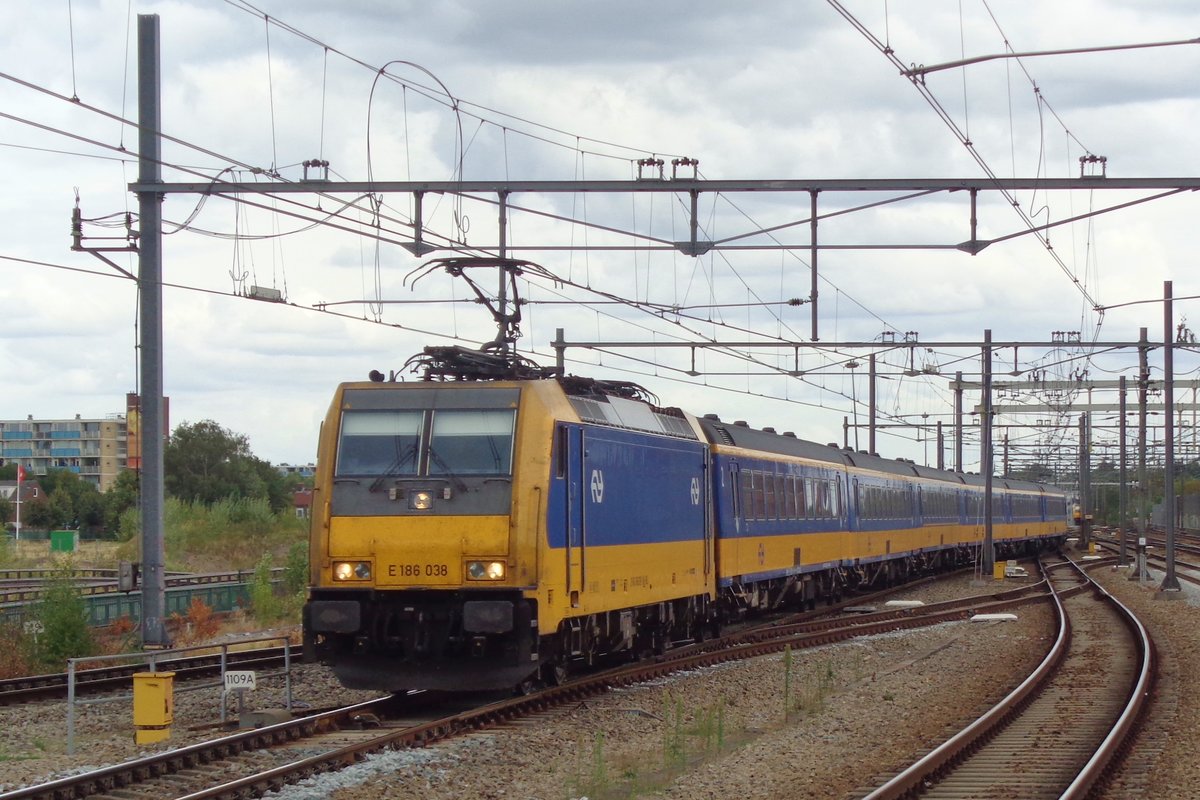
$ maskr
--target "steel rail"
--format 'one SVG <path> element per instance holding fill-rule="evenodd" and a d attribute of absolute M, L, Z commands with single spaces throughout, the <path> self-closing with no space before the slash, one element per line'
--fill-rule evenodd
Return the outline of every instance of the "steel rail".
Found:
<path fill-rule="evenodd" d="M 1075 779 L 1063 793 L 1061 800 L 1083 800 L 1103 778 L 1124 753 L 1143 716 L 1155 681 L 1156 667 L 1156 654 L 1152 638 L 1146 628 L 1133 612 L 1093 580 L 1093 584 L 1106 602 L 1118 609 L 1123 621 L 1133 634 L 1139 650 L 1139 672 L 1129 698 L 1117 721 Z M 1083 566 L 1078 566 L 1080 573 L 1084 571 Z"/>
<path fill-rule="evenodd" d="M 1043 568 L 1045 572 L 1063 566 L 1071 567 L 1085 582 L 1065 590 L 1055 590 L 1051 583 L 1058 624 L 1058 633 L 1053 644 L 1037 668 L 1003 699 L 970 724 L 865 796 L 862 800 L 890 800 L 918 796 L 958 763 L 1018 717 L 1048 684 L 1066 659 L 1072 636 L 1071 624 L 1062 602 L 1065 597 L 1089 590 L 1114 608 L 1131 632 L 1140 657 L 1137 677 L 1132 683 L 1122 710 L 1092 754 L 1063 791 L 1060 800 L 1081 800 L 1091 792 L 1118 760 L 1140 720 L 1154 680 L 1153 644 L 1144 627 L 1129 610 L 1088 576 L 1080 564 L 1071 561 Z M 1105 560 L 1088 565 L 1093 566 L 1111 563 Z"/>

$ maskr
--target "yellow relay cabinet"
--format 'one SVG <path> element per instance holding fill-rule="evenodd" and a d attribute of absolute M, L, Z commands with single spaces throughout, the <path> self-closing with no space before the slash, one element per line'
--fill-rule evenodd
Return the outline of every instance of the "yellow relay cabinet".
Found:
<path fill-rule="evenodd" d="M 141 672 L 133 674 L 133 720 L 135 727 L 135 744 L 148 744 L 166 740 L 170 737 L 170 727 L 173 722 L 173 682 L 174 672 Z"/>

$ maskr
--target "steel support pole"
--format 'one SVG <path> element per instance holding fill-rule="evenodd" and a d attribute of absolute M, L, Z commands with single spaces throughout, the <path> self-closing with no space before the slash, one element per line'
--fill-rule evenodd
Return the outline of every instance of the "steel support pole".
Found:
<path fill-rule="evenodd" d="M 1085 552 L 1090 551 L 1091 537 L 1091 525 L 1089 520 L 1092 511 L 1090 477 L 1090 432 L 1088 428 L 1088 413 L 1081 413 L 1079 420 L 1079 476 L 1080 498 L 1080 530 L 1081 544 Z"/>
<path fill-rule="evenodd" d="M 958 371 L 955 378 L 954 391 L 954 438 L 955 442 L 954 463 L 954 471 L 959 473 L 963 472 L 963 389 L 962 372 Z"/>
<path fill-rule="evenodd" d="M 139 435 L 141 448 L 140 501 L 142 533 L 142 640 L 145 647 L 166 647 L 170 644 L 164 624 L 165 591 L 163 516 L 164 472 L 163 452 L 164 444 L 162 330 L 162 265 L 161 206 L 164 194 L 151 190 L 139 190 L 139 340 L 140 388 Z M 160 50 L 158 15 L 138 15 L 139 182 L 143 187 L 161 183 Z"/>
<path fill-rule="evenodd" d="M 1164 281 L 1164 350 L 1163 354 L 1164 374 L 1164 443 L 1165 447 L 1164 470 L 1164 493 L 1166 552 L 1166 571 L 1159 591 L 1180 592 L 1181 587 L 1176 575 L 1175 554 L 1176 522 L 1176 502 L 1174 456 L 1174 384 L 1173 355 L 1175 335 L 1173 315 L 1172 281 Z"/>
<path fill-rule="evenodd" d="M 1148 357 L 1148 329 L 1144 327 L 1140 329 L 1138 353 L 1139 357 L 1138 388 L 1138 441 L 1137 445 L 1138 469 L 1137 495 L 1138 519 L 1138 536 L 1137 553 L 1133 568 L 1129 576 L 1129 580 L 1140 580 L 1145 577 L 1145 549 L 1148 521 L 1148 480 L 1146 462 L 1147 434 L 1147 399 L 1149 378 Z"/>
<path fill-rule="evenodd" d="M 993 510 L 992 506 L 993 492 L 992 410 L 992 350 L 991 346 L 992 332 L 990 328 L 984 331 L 984 343 L 982 349 L 982 387 L 980 428 L 981 432 L 981 468 L 985 481 L 984 512 L 984 535 L 982 567 L 985 579 L 990 579 L 994 576 L 995 560 L 993 530 Z"/>
<path fill-rule="evenodd" d="M 818 191 L 814 190 L 810 192 L 810 296 L 811 340 L 815 342 L 819 341 L 818 320 L 818 201 Z"/>
<path fill-rule="evenodd" d="M 501 353 L 506 359 L 510 352 L 510 343 L 515 348 L 515 342 L 509 342 L 509 335 L 510 331 L 507 310 L 507 282 L 508 274 L 504 265 L 497 266 L 498 276 L 497 304 L 499 329 L 497 337 Z M 499 239 L 498 255 L 502 260 L 508 257 L 507 237 L 508 217 L 507 192 L 501 190 L 498 194 L 498 217 Z"/>
<path fill-rule="evenodd" d="M 943 424 L 941 420 L 937 420 L 937 455 L 936 464 L 938 470 L 945 470 L 944 455 L 944 439 Z"/>
<path fill-rule="evenodd" d="M 1127 451 L 1126 412 L 1126 378 L 1123 374 L 1119 379 L 1120 386 L 1119 391 L 1120 410 L 1119 415 L 1119 486 L 1118 490 L 1119 510 L 1119 551 L 1118 566 L 1126 566 L 1128 562 L 1127 538 L 1128 518 Z"/>
<path fill-rule="evenodd" d="M 876 354 L 872 352 L 868 356 L 869 374 L 869 388 L 868 392 L 869 420 L 868 452 L 876 455 L 876 417 L 877 413 L 876 400 Z"/>

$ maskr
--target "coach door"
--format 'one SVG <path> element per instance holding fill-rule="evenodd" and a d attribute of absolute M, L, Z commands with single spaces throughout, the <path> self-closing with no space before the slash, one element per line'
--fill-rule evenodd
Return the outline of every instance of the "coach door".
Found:
<path fill-rule="evenodd" d="M 703 478 L 699 484 L 700 498 L 703 505 L 704 529 L 704 566 L 706 579 L 715 571 L 714 559 L 715 539 L 714 533 L 715 529 L 713 498 L 713 494 L 710 490 L 713 465 L 710 454 L 705 450 L 703 465 Z"/>
<path fill-rule="evenodd" d="M 567 484 L 566 521 L 566 589 L 572 607 L 579 606 L 579 597 L 584 587 L 585 569 L 584 546 L 584 493 L 586 489 L 583 481 L 584 431 L 579 427 L 568 426 L 563 429 L 566 436 L 565 460 Z"/>

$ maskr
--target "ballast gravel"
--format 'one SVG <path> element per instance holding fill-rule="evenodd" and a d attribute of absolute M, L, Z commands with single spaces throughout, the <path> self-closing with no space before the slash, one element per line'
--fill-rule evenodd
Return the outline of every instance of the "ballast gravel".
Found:
<path fill-rule="evenodd" d="M 274 796 L 342 800 L 488 798 L 555 800 L 649 797 L 695 800 L 706 798 L 857 798 L 999 700 L 1039 661 L 1052 633 L 1050 611 L 1038 605 L 1016 608 L 1017 621 L 986 623 L 953 623 L 709 668 L 618 691 L 515 723 L 421 749 L 380 754 L 341 772 L 319 776 Z M 1111 593 L 1140 615 L 1158 643 L 1163 673 L 1145 726 L 1131 756 L 1107 790 L 1106 798 L 1185 797 L 1200 781 L 1200 766 L 1192 756 L 1200 735 L 1200 678 L 1189 669 L 1200 655 L 1200 602 L 1189 588 L 1162 600 L 1160 571 L 1147 582 L 1127 581 L 1128 571 L 1101 567 L 1092 572 Z M 0 709 L 0 788 L 12 788 L 209 737 L 213 730 L 186 730 L 215 720 L 218 707 L 209 691 L 176 695 L 174 736 L 165 746 L 139 747 L 133 745 L 128 701 L 86 706 L 78 716 L 76 756 L 65 757 L 65 708 L 62 702 Z M 323 707 L 373 696 L 341 689 L 323 667 L 296 667 L 293 695 L 298 702 Z M 995 591 L 998 585 L 959 576 L 903 595 L 929 603 Z M 246 693 L 258 708 L 281 705 L 280 689 Z M 1009 579 L 1003 589 L 1033 580 Z"/>

